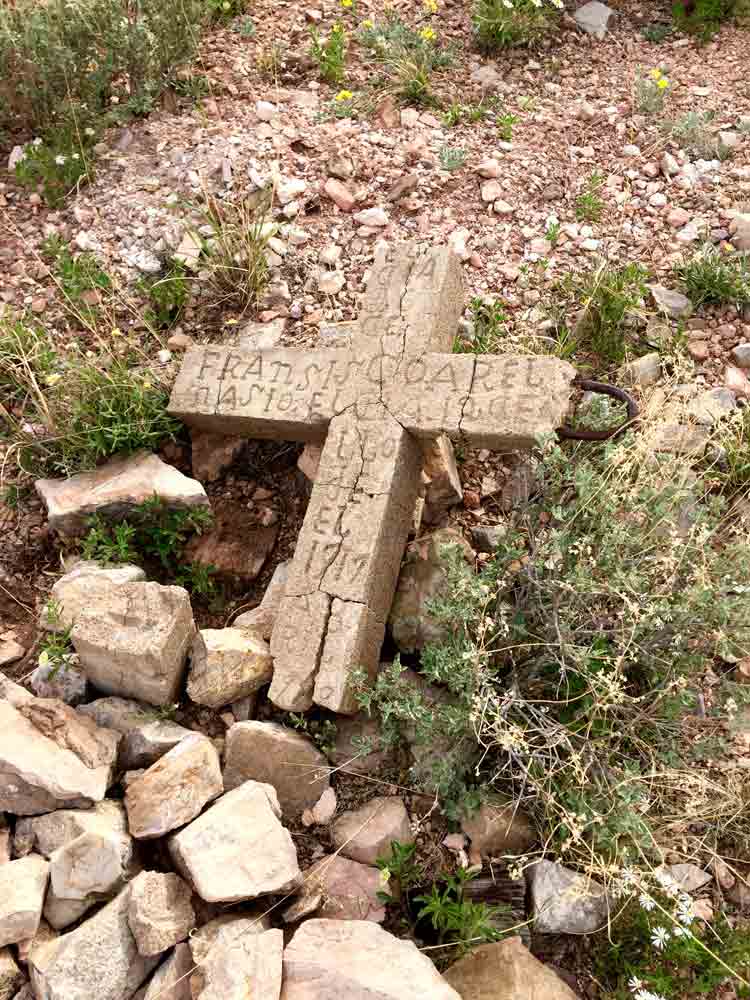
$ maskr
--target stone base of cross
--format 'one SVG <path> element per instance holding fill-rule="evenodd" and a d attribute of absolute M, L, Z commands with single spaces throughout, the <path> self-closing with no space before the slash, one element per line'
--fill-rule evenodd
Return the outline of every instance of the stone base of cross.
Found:
<path fill-rule="evenodd" d="M 445 434 L 470 445 L 503 451 L 531 447 L 539 434 L 551 432 L 565 422 L 576 372 L 571 365 L 550 357 L 454 354 L 450 351 L 465 302 L 460 260 L 446 247 L 420 252 L 409 244 L 382 253 L 374 265 L 350 349 L 275 349 L 254 351 L 205 346 L 188 351 L 172 394 L 169 412 L 191 426 L 231 435 L 325 443 L 271 640 L 275 669 L 268 697 L 283 710 L 304 711 L 314 703 L 347 715 L 357 710 L 351 676 L 356 667 L 375 673 L 420 484 L 422 442 Z"/>

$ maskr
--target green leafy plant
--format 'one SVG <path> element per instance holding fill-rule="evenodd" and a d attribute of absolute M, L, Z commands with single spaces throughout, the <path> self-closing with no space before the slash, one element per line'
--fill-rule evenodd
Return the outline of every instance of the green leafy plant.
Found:
<path fill-rule="evenodd" d="M 676 25 L 681 29 L 697 35 L 705 41 L 710 40 L 724 22 L 731 16 L 734 5 L 734 0 L 694 0 L 689 6 L 685 0 L 676 0 L 673 4 L 673 14 Z"/>
<path fill-rule="evenodd" d="M 94 126 L 119 101 L 157 95 L 175 68 L 190 60 L 198 42 L 198 30 L 207 10 L 203 0 L 141 0 L 134 6 L 126 0 L 49 0 L 41 5 L 32 0 L 21 0 L 0 7 L 0 125 L 15 129 L 21 127 L 35 133 L 54 123 L 76 122 L 81 133 L 88 126 Z"/>
<path fill-rule="evenodd" d="M 95 312 L 101 293 L 108 293 L 112 287 L 111 277 L 100 266 L 92 253 L 84 252 L 74 256 L 66 245 L 55 236 L 46 240 L 43 246 L 43 253 L 51 263 L 61 291 L 68 305 L 79 315 L 90 316 Z M 89 293 L 94 293 L 93 298 L 89 298 Z"/>
<path fill-rule="evenodd" d="M 289 712 L 288 719 L 291 725 L 297 730 L 308 736 L 325 755 L 332 756 L 335 751 L 337 731 L 336 723 L 329 719 L 323 718 L 317 719 L 309 718 L 303 715 Z"/>
<path fill-rule="evenodd" d="M 211 524 L 212 516 L 209 508 L 201 507 L 186 509 L 171 508 L 161 497 L 155 495 L 136 508 L 128 518 L 115 523 L 96 515 L 89 519 L 87 532 L 80 542 L 80 550 L 83 558 L 93 560 L 105 565 L 130 563 L 158 565 L 173 580 L 195 593 L 210 597 L 215 591 L 214 568 L 194 563 L 181 563 L 181 555 L 188 538 L 195 533 L 199 534 Z"/>
<path fill-rule="evenodd" d="M 654 68 L 645 76 L 638 72 L 635 81 L 635 103 L 638 111 L 647 114 L 653 114 L 663 112 L 670 85 L 669 79 L 662 72 L 659 68 Z"/>
<path fill-rule="evenodd" d="M 728 253 L 710 244 L 706 244 L 695 253 L 690 259 L 675 266 L 675 275 L 680 282 L 686 294 L 696 308 L 706 304 L 728 304 L 743 305 L 750 302 L 750 257 L 746 254 Z"/>
<path fill-rule="evenodd" d="M 545 233 L 545 238 L 553 248 L 557 246 L 561 231 L 561 225 L 559 221 L 552 221 L 548 223 Z"/>
<path fill-rule="evenodd" d="M 493 922 L 510 911 L 507 906 L 490 906 L 484 903 L 477 903 L 465 896 L 465 884 L 475 877 L 476 872 L 469 869 L 457 869 L 456 873 L 450 876 L 442 883 L 433 883 L 429 893 L 415 897 L 414 903 L 421 904 L 418 914 L 418 920 L 428 920 L 437 934 L 439 945 L 452 944 L 449 955 L 442 956 L 444 961 L 458 959 L 481 944 L 498 940 L 503 936 Z"/>
<path fill-rule="evenodd" d="M 502 140 L 510 142 L 513 136 L 513 126 L 519 122 L 520 118 L 516 115 L 512 113 L 505 113 L 497 117 L 498 131 Z"/>
<path fill-rule="evenodd" d="M 20 473 L 28 475 L 70 475 L 96 466 L 99 461 L 115 454 L 155 448 L 166 438 L 174 437 L 180 424 L 167 413 L 168 393 L 153 374 L 130 367 L 121 356 L 104 355 L 98 358 L 63 357 L 56 350 L 48 334 L 40 327 L 20 320 L 0 320 L 0 386 L 7 392 L 0 401 L 0 413 L 8 443 L 7 458 L 15 457 Z"/>
<path fill-rule="evenodd" d="M 715 116 L 714 112 L 710 111 L 703 112 L 689 111 L 679 118 L 666 120 L 662 126 L 662 130 L 685 150 L 691 156 L 697 158 L 722 160 L 731 156 L 731 150 L 724 146 L 709 127 Z"/>
<path fill-rule="evenodd" d="M 232 201 L 219 201 L 211 197 L 207 199 L 204 211 L 205 221 L 213 229 L 213 236 L 207 239 L 199 235 L 206 260 L 207 284 L 210 292 L 220 303 L 235 302 L 245 308 L 255 305 L 265 289 L 268 281 L 269 270 L 265 251 L 269 239 L 277 230 L 268 220 L 273 190 L 267 189 Z"/>
<path fill-rule="evenodd" d="M 232 30 L 236 33 L 240 34 L 242 38 L 253 38 L 257 33 L 257 29 L 253 18 L 249 16 L 245 16 L 239 20 L 235 21 L 232 26 Z"/>
<path fill-rule="evenodd" d="M 93 140 L 97 134 L 93 128 L 87 127 L 82 131 L 68 127 L 48 127 L 43 138 L 39 137 L 24 147 L 23 156 L 15 165 L 15 175 L 20 183 L 31 188 L 39 188 L 47 204 L 54 208 L 59 207 L 71 193 L 93 180 L 94 174 Z"/>
<path fill-rule="evenodd" d="M 585 181 L 582 189 L 575 201 L 576 218 L 580 221 L 596 222 L 600 221 L 604 208 L 604 203 L 600 195 L 604 182 L 604 176 L 595 170 Z"/>
<path fill-rule="evenodd" d="M 382 23 L 370 22 L 358 32 L 357 38 L 360 44 L 369 51 L 386 72 L 391 90 L 402 102 L 419 106 L 433 105 L 437 102 L 431 91 L 431 74 L 436 70 L 449 66 L 453 60 L 453 51 L 441 46 L 433 29 L 427 28 L 417 31 L 406 25 L 395 16 L 389 16 Z"/>
<path fill-rule="evenodd" d="M 137 287 L 149 298 L 150 306 L 144 317 L 149 325 L 158 329 L 168 328 L 177 322 L 188 299 L 189 291 L 187 268 L 181 261 L 171 260 L 166 273 L 163 277 L 139 280 Z"/>
<path fill-rule="evenodd" d="M 672 25 L 665 23 L 656 22 L 645 26 L 641 29 L 641 33 L 645 40 L 654 44 L 659 44 L 671 35 L 673 30 Z"/>
<path fill-rule="evenodd" d="M 347 43 L 345 28 L 340 22 L 336 22 L 325 40 L 321 39 L 320 34 L 315 26 L 310 27 L 311 43 L 310 54 L 317 64 L 321 79 L 331 84 L 337 84 L 343 82 Z"/>
<path fill-rule="evenodd" d="M 644 267 L 636 263 L 617 267 L 604 262 L 592 271 L 569 280 L 556 288 L 568 297 L 568 302 L 581 306 L 574 333 L 578 348 L 585 347 L 591 350 L 605 363 L 621 363 L 633 344 L 628 335 L 643 311 L 643 304 L 647 293 L 646 282 L 649 274 Z"/>
<path fill-rule="evenodd" d="M 529 45 L 537 41 L 553 28 L 555 20 L 563 8 L 561 0 L 485 0 L 478 0 L 474 7 L 473 20 L 476 44 L 482 51 L 491 52 L 510 47 Z"/>
<path fill-rule="evenodd" d="M 456 147 L 451 147 L 446 145 L 441 148 L 439 154 L 440 164 L 442 169 L 451 172 L 461 168 L 466 162 L 467 155 L 464 149 Z"/>
<path fill-rule="evenodd" d="M 483 354 L 496 352 L 500 342 L 505 335 L 505 329 L 507 318 L 503 303 L 499 300 L 486 300 L 480 297 L 474 297 L 470 303 L 471 321 L 473 325 L 473 336 L 468 345 L 461 339 L 454 344 L 454 352 L 460 352 L 468 350 L 473 353 Z"/>
<path fill-rule="evenodd" d="M 408 905 L 408 895 L 409 890 L 420 883 L 423 878 L 423 868 L 415 861 L 416 843 L 401 843 L 397 841 L 391 841 L 389 857 L 378 857 L 375 864 L 383 874 L 384 878 L 389 884 L 390 892 L 378 892 L 378 899 L 386 904 L 404 907 Z"/>

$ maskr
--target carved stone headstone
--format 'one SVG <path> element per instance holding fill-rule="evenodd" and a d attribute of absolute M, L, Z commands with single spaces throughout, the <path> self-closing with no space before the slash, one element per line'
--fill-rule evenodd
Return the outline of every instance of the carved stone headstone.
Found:
<path fill-rule="evenodd" d="M 207 346 L 188 351 L 172 395 L 169 411 L 191 426 L 224 434 L 324 443 L 317 475 L 271 640 L 275 671 L 268 696 L 285 710 L 304 711 L 314 703 L 341 713 L 356 712 L 350 675 L 357 666 L 374 675 L 419 487 L 422 458 L 421 442 L 444 434 L 472 445 L 505 451 L 530 447 L 538 435 L 552 431 L 564 421 L 572 390 L 574 367 L 555 358 L 451 354 L 453 339 L 464 304 L 461 262 L 447 247 L 421 253 L 408 245 L 394 248 L 376 260 L 349 348 L 300 351 L 284 348 L 254 351 Z"/>

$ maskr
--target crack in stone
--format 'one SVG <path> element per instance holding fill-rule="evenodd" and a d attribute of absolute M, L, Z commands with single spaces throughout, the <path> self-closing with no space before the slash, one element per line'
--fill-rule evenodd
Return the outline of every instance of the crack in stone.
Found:
<path fill-rule="evenodd" d="M 465 408 L 472 394 L 477 368 L 477 360 L 475 356 L 472 360 L 472 367 L 471 378 L 466 396 L 461 405 L 461 412 L 458 423 L 458 431 L 460 437 L 463 433 L 462 423 L 465 415 Z"/>

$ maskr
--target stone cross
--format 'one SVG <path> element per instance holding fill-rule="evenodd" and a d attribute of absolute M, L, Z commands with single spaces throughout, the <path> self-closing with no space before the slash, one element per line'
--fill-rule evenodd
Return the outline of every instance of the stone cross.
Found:
<path fill-rule="evenodd" d="M 271 640 L 275 669 L 268 697 L 283 710 L 304 711 L 314 703 L 344 714 L 357 711 L 350 674 L 356 667 L 374 676 L 420 485 L 422 458 L 421 442 L 445 434 L 473 446 L 505 451 L 531 447 L 539 434 L 553 431 L 565 421 L 575 372 L 572 366 L 553 357 L 456 354 L 450 352 L 464 304 L 462 267 L 457 257 L 446 247 L 420 252 L 409 244 L 382 252 L 373 267 L 349 349 L 273 349 L 252 351 L 227 347 L 201 346 L 187 352 L 172 394 L 168 411 L 188 424 L 212 432 L 251 437 L 325 443 Z"/>

